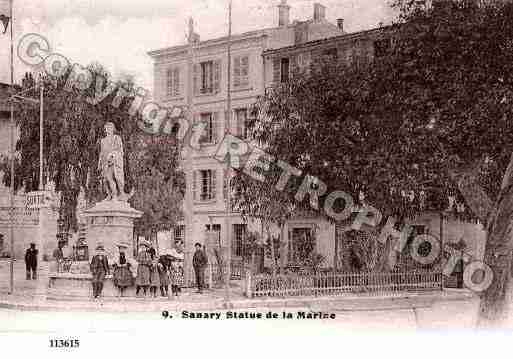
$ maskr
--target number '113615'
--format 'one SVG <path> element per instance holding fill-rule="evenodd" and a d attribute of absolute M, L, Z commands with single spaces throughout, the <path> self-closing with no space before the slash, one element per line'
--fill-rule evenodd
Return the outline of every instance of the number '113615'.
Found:
<path fill-rule="evenodd" d="M 77 339 L 50 339 L 50 347 L 53 348 L 78 348 L 80 345 L 80 341 Z"/>

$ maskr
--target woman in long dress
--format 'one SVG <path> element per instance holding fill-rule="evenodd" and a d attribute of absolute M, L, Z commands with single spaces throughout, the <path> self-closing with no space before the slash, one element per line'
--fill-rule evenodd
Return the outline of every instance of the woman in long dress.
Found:
<path fill-rule="evenodd" d="M 123 297 L 123 293 L 126 288 L 133 286 L 134 282 L 133 274 L 131 270 L 131 265 L 128 261 L 125 253 L 128 248 L 128 244 L 122 243 L 118 244 L 119 252 L 119 257 L 116 263 L 114 263 L 114 271 L 113 276 L 114 284 L 118 289 L 118 296 Z"/>
<path fill-rule="evenodd" d="M 156 254 L 156 250 L 152 247 L 148 251 L 151 257 L 150 278 L 150 296 L 157 297 L 157 290 L 160 286 L 160 279 L 158 271 L 158 258 Z"/>
<path fill-rule="evenodd" d="M 147 293 L 147 290 L 151 283 L 150 280 L 150 269 L 152 264 L 152 260 L 149 252 L 148 251 L 150 247 L 149 243 L 144 240 L 140 242 L 140 246 L 139 251 L 137 257 L 137 264 L 138 262 L 136 281 L 136 295 L 139 296 L 140 290 L 142 287 L 144 292 L 145 297 Z"/>

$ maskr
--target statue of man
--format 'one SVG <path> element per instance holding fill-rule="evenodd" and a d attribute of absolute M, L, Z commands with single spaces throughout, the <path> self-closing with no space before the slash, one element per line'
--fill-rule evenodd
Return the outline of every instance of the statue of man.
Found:
<path fill-rule="evenodd" d="M 107 200 L 119 200 L 124 194 L 124 176 L 123 153 L 123 146 L 121 137 L 114 134 L 115 127 L 112 122 L 107 122 L 104 127 L 107 136 L 101 139 L 101 147 L 98 166 L 98 169 L 101 170 L 101 174 L 103 185 L 107 193 Z"/>

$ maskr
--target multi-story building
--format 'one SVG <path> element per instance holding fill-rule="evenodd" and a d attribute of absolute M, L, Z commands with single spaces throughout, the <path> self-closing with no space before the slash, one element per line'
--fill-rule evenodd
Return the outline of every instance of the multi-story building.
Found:
<path fill-rule="evenodd" d="M 245 124 L 248 118 L 248 108 L 255 102 L 256 98 L 277 83 L 287 82 L 296 68 L 307 68 L 324 55 L 357 66 L 365 66 L 385 54 L 393 45 L 393 29 L 389 27 L 379 27 L 375 29 L 353 33 L 344 33 L 343 19 L 338 19 L 336 25 L 325 20 L 326 9 L 321 4 L 314 4 L 313 19 L 289 23 L 289 6 L 283 0 L 278 6 L 278 26 L 231 36 L 231 102 L 227 97 L 228 59 L 228 37 L 200 41 L 191 26 L 189 33 L 189 44 L 149 52 L 154 61 L 154 96 L 159 103 L 167 107 L 186 106 L 191 110 L 193 121 L 206 123 L 200 150 L 189 149 L 184 153 L 182 164 L 186 174 L 185 220 L 174 232 L 174 238 L 185 238 L 186 251 L 190 253 L 195 242 L 204 242 L 207 228 L 219 232 L 222 245 L 231 248 L 231 259 L 241 257 L 247 225 L 237 213 L 227 211 L 227 178 L 226 165 L 217 161 L 214 157 L 218 145 L 227 131 L 240 137 L 246 137 Z M 343 257 L 348 255 L 343 238 L 344 227 L 334 225 L 320 218 L 306 217 L 299 215 L 285 225 L 280 253 L 280 265 L 294 265 L 298 255 L 296 247 L 307 238 L 313 240 L 312 250 L 324 257 L 323 267 L 339 267 Z M 473 235 L 467 237 L 469 247 L 479 258 L 482 254 L 483 231 L 473 225 L 453 221 L 447 226 L 450 237 L 465 232 Z M 429 233 L 442 238 L 443 223 L 438 213 L 428 213 L 413 223 L 418 233 Z M 227 115 L 229 101 L 231 116 Z"/>
<path fill-rule="evenodd" d="M 225 37 L 201 41 L 190 24 L 188 44 L 148 52 L 154 61 L 154 99 L 165 107 L 186 106 L 191 110 L 193 122 L 202 121 L 205 125 L 205 132 L 200 140 L 201 148 L 184 154 L 183 166 L 186 172 L 185 227 L 176 228 L 175 235 L 185 239 L 186 250 L 190 252 L 195 242 L 204 242 L 205 230 L 209 228 L 220 233 L 223 246 L 231 247 L 232 258 L 241 256 L 243 238 L 246 231 L 246 225 L 237 213 L 231 213 L 227 219 L 227 174 L 225 166 L 213 158 L 218 145 L 227 131 L 238 136 L 246 137 L 245 125 L 248 118 L 248 109 L 265 90 L 267 73 L 262 55 L 265 51 L 290 46 L 307 41 L 314 41 L 340 35 L 344 33 L 342 28 L 326 20 L 326 8 L 320 4 L 314 4 L 314 12 L 311 20 L 290 22 L 290 7 L 282 0 L 278 7 L 278 26 L 231 36 L 231 73 L 228 74 L 228 48 L 229 38 Z M 231 79 L 231 116 L 228 116 L 228 75 Z"/>

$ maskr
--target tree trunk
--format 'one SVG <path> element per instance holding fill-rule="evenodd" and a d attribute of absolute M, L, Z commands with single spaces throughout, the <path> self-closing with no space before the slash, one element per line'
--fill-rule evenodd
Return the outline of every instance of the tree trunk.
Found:
<path fill-rule="evenodd" d="M 508 311 L 507 292 L 510 286 L 511 274 L 511 263 L 512 259 L 511 254 L 512 230 L 513 208 L 513 187 L 509 186 L 501 195 L 496 207 L 494 209 L 487 225 L 487 238 L 486 242 L 484 263 L 492 269 L 494 277 L 490 287 L 481 295 L 480 316 L 480 325 L 485 326 L 497 324 L 506 316 Z"/>
<path fill-rule="evenodd" d="M 272 262 L 272 274 L 274 278 L 277 274 L 276 261 L 276 255 L 274 245 L 274 239 L 270 234 L 269 225 L 267 222 L 265 225 L 267 235 L 269 239 L 270 243 L 271 254 Z"/>
<path fill-rule="evenodd" d="M 479 315 L 479 326 L 493 326 L 499 324 L 507 316 L 508 306 L 507 295 L 511 280 L 512 244 L 513 196 L 513 155 L 504 176 L 499 197 L 494 206 L 482 188 L 476 182 L 477 166 L 463 172 L 457 173 L 453 171 L 451 175 L 458 185 L 459 190 L 474 213 L 482 222 L 486 223 L 486 242 L 484 263 L 490 267 L 493 272 L 493 280 L 491 284 L 481 295 L 481 299 Z"/>

